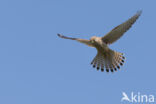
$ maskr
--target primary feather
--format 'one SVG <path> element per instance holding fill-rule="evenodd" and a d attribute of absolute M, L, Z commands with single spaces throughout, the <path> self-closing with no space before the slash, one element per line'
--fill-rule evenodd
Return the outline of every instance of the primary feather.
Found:
<path fill-rule="evenodd" d="M 106 44 L 110 44 L 114 42 L 120 38 L 122 36 L 123 36 L 124 33 L 129 29 L 130 29 L 130 28 L 135 22 L 141 14 L 142 11 L 138 11 L 137 13 L 125 22 L 119 25 L 113 29 L 103 37 L 102 38 L 103 42 L 108 43 Z"/>

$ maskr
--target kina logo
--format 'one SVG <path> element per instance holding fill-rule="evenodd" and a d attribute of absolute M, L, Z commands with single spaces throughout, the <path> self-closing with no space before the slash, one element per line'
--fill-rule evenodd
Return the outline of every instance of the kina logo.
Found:
<path fill-rule="evenodd" d="M 154 97 L 155 99 L 154 95 L 150 94 L 149 95 L 145 94 L 141 94 L 140 92 L 136 93 L 132 92 L 130 94 L 126 94 L 126 92 L 122 92 L 122 96 L 124 97 L 121 98 L 121 102 L 125 102 L 128 101 L 126 102 L 137 103 L 154 103 Z"/>

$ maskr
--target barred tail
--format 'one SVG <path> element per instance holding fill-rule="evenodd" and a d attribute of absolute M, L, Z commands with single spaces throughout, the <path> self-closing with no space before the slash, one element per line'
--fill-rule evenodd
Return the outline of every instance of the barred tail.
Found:
<path fill-rule="evenodd" d="M 108 52 L 104 53 L 102 53 L 98 52 L 96 56 L 91 63 L 95 69 L 96 67 L 98 71 L 100 68 L 102 72 L 103 71 L 106 70 L 106 72 L 112 71 L 111 72 L 117 71 L 118 68 L 119 70 L 121 65 L 122 66 L 124 62 L 125 58 L 123 55 L 123 53 L 112 51 L 114 50 L 109 50 Z"/>

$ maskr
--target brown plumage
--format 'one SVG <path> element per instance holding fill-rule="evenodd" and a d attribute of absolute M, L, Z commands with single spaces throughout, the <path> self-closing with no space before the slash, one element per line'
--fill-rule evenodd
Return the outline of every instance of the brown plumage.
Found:
<path fill-rule="evenodd" d="M 123 53 L 117 52 L 112 50 L 107 46 L 113 43 L 119 39 L 135 22 L 139 17 L 141 15 L 141 11 L 138 11 L 137 13 L 125 22 L 119 25 L 113 29 L 103 37 L 98 37 L 94 36 L 89 40 L 82 39 L 76 38 L 72 38 L 64 36 L 60 34 L 57 35 L 61 38 L 73 40 L 75 40 L 79 42 L 83 43 L 91 47 L 93 47 L 97 49 L 97 54 L 94 59 L 93 59 L 91 63 L 95 69 L 96 68 L 98 70 L 102 69 L 101 70 L 103 73 L 103 71 L 110 72 L 118 71 L 116 70 L 121 68 L 119 67 L 123 65 L 125 61 L 125 56 L 124 58 Z"/>

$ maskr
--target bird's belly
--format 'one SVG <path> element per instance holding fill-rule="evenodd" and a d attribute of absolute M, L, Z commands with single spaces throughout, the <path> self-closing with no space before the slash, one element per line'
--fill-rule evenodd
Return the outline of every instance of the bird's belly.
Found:
<path fill-rule="evenodd" d="M 98 44 L 95 46 L 98 51 L 102 53 L 108 52 L 109 50 L 108 46 L 105 44 Z"/>

